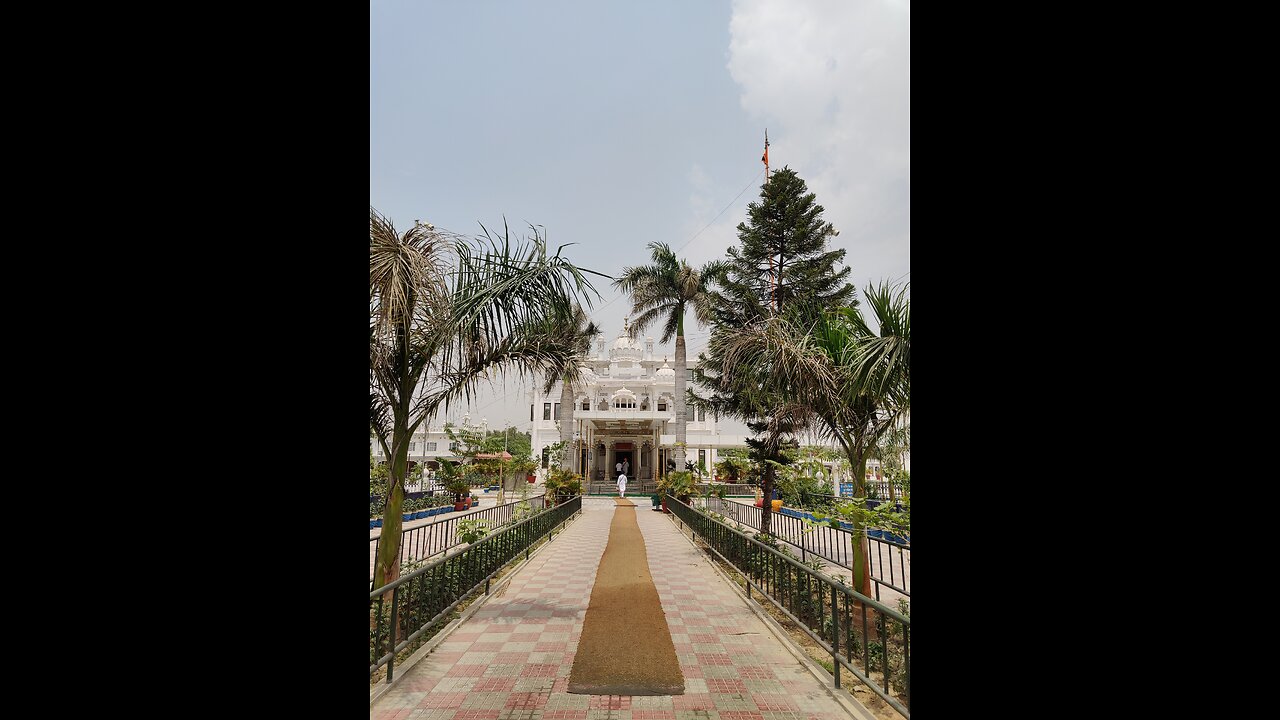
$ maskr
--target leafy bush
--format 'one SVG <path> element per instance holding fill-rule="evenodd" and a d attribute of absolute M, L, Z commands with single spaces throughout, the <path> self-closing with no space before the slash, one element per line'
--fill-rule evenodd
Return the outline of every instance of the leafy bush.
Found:
<path fill-rule="evenodd" d="M 490 532 L 490 526 L 488 521 L 480 519 L 461 519 L 457 525 L 457 536 L 459 541 L 471 544 L 482 538 Z"/>

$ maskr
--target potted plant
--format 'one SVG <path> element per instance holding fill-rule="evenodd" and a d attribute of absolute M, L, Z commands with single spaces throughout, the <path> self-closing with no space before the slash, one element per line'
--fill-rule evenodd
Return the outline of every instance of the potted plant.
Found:
<path fill-rule="evenodd" d="M 461 511 L 467 508 L 467 501 L 464 501 L 464 497 L 469 493 L 470 487 L 466 480 L 461 477 L 457 477 L 450 480 L 445 489 L 454 496 L 454 511 Z"/>
<path fill-rule="evenodd" d="M 516 456 L 511 468 L 513 473 L 518 477 L 523 477 L 527 480 L 527 484 L 533 484 L 536 480 L 536 471 L 540 464 L 527 455 Z"/>
<path fill-rule="evenodd" d="M 583 489 L 581 476 L 574 472 L 569 479 L 562 485 L 561 492 L 565 500 L 582 494 Z"/>
<path fill-rule="evenodd" d="M 544 498 L 544 507 L 550 507 L 554 506 L 556 497 L 563 482 L 560 472 L 556 469 L 547 474 L 544 484 L 545 491 Z"/>
<path fill-rule="evenodd" d="M 554 468 L 549 471 L 545 482 L 547 507 L 552 507 L 562 501 L 582 493 L 582 476 L 564 468 Z"/>
<path fill-rule="evenodd" d="M 659 491 L 662 495 L 662 503 L 663 511 L 669 513 L 666 502 L 667 497 L 673 497 L 687 504 L 694 491 L 694 474 L 687 470 L 668 472 L 658 485 Z"/>

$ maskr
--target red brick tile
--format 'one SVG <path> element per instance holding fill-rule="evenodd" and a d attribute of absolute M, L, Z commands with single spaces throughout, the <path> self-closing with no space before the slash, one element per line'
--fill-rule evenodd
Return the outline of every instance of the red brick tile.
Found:
<path fill-rule="evenodd" d="M 545 707 L 549 697 L 549 693 L 538 693 L 531 692 L 527 693 L 512 693 L 507 699 L 504 705 L 505 709 L 541 709 Z"/>
<path fill-rule="evenodd" d="M 713 694 L 719 693 L 721 694 L 742 693 L 746 693 L 746 687 L 742 680 L 732 679 L 711 678 L 705 680 L 709 691 Z"/>
<path fill-rule="evenodd" d="M 696 656 L 698 664 L 705 665 L 733 665 L 732 660 L 728 654 L 722 654 L 718 653 L 710 654 L 697 653 Z"/>
<path fill-rule="evenodd" d="M 607 695 L 591 695 L 589 702 L 589 708 L 594 709 L 605 709 L 626 710 L 631 708 L 631 696 Z"/>
<path fill-rule="evenodd" d="M 511 677 L 507 678 L 483 678 L 474 684 L 473 691 L 478 692 L 513 692 L 516 682 L 516 678 Z"/>

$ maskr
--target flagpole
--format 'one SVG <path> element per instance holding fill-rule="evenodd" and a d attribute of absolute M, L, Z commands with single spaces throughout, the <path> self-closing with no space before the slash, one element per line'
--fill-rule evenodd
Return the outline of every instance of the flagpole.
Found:
<path fill-rule="evenodd" d="M 776 310 L 776 288 L 773 269 L 773 257 L 770 253 L 769 260 L 769 270 L 771 297 L 771 309 Z M 762 159 L 765 165 L 765 187 L 769 180 L 769 163 L 768 152 L 769 144 L 766 127 L 765 132 L 765 139 L 764 152 Z"/>

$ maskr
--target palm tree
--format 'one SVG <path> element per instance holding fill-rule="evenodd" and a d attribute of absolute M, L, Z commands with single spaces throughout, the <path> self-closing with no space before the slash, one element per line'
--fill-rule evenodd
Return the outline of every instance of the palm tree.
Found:
<path fill-rule="evenodd" d="M 720 261 L 712 261 L 700 268 L 694 268 L 679 259 L 666 243 L 654 242 L 648 245 L 653 262 L 649 266 L 625 267 L 620 278 L 613 282 L 616 287 L 631 294 L 635 318 L 633 326 L 637 333 L 659 320 L 665 320 L 661 341 L 665 343 L 676 337 L 674 410 L 677 440 L 674 456 L 676 467 L 682 471 L 685 467 L 685 447 L 687 438 L 686 403 L 687 366 L 684 321 L 686 310 L 693 309 L 697 322 L 705 325 L 711 322 L 710 286 L 725 270 L 726 264 Z"/>
<path fill-rule="evenodd" d="M 859 308 L 848 307 L 814 316 L 801 312 L 784 314 L 720 339 L 717 351 L 724 360 L 723 373 L 745 375 L 773 397 L 788 397 L 790 402 L 774 411 L 777 415 L 789 414 L 795 422 L 807 421 L 840 446 L 851 464 L 856 496 L 866 497 L 864 481 L 867 458 L 873 454 L 878 440 L 910 409 L 910 302 L 906 294 L 909 284 L 896 288 L 886 283 L 867 289 L 864 294 L 878 327 L 873 331 Z M 853 588 L 870 595 L 870 579 L 866 572 L 866 552 L 862 544 L 862 526 L 855 518 L 853 535 L 857 546 L 853 560 Z"/>
<path fill-rule="evenodd" d="M 570 327 L 557 320 L 566 316 L 579 293 L 595 292 L 584 272 L 557 253 L 551 256 L 536 229 L 531 243 L 512 241 L 509 230 L 496 239 L 485 229 L 486 242 L 475 242 L 419 224 L 400 235 L 389 220 L 370 207 L 370 422 L 387 459 L 389 482 L 373 587 L 378 588 L 398 577 L 402 505 L 410 439 L 417 428 L 451 402 L 472 399 L 477 383 L 491 372 L 529 374 L 562 368 L 575 351 Z"/>
<path fill-rule="evenodd" d="M 576 406 L 573 385 L 581 380 L 581 362 L 589 352 L 592 339 L 600 332 L 599 328 L 589 317 L 580 305 L 575 305 L 570 316 L 565 320 L 571 329 L 574 353 L 569 363 L 554 373 L 549 373 L 546 377 L 543 393 L 549 393 L 558 379 L 562 385 L 560 404 L 560 439 L 563 444 L 564 451 L 561 457 L 560 467 L 577 472 L 582 471 L 576 467 L 579 461 L 577 448 L 570 447 L 573 436 L 573 423 Z"/>

